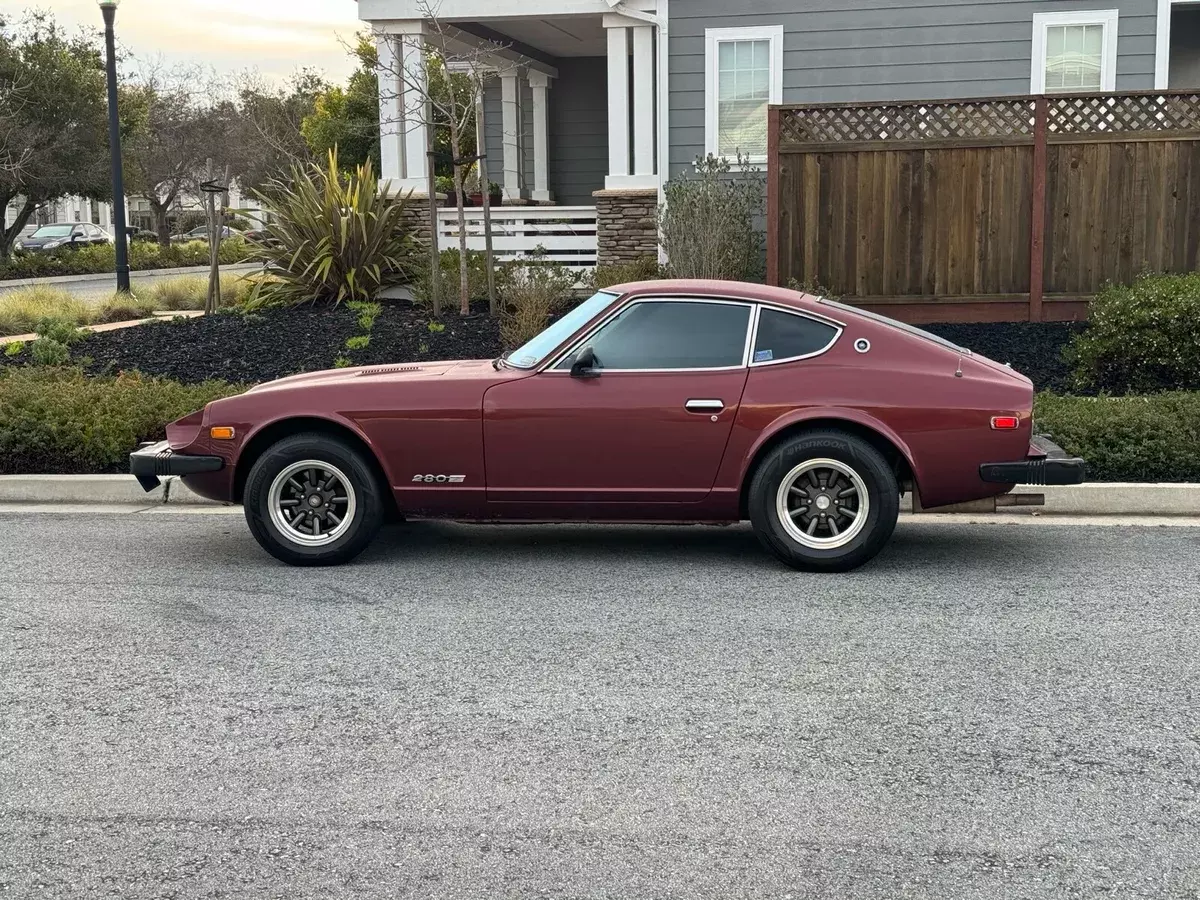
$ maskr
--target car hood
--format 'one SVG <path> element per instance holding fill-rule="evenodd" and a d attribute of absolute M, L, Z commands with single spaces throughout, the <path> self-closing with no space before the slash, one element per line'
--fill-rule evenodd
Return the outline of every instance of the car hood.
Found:
<path fill-rule="evenodd" d="M 247 393 L 255 393 L 280 389 L 292 389 L 350 383 L 413 382 L 450 376 L 463 379 L 486 378 L 496 379 L 500 374 L 494 369 L 490 360 L 459 360 L 388 364 L 372 366 L 342 368 L 290 376 L 256 386 Z"/>

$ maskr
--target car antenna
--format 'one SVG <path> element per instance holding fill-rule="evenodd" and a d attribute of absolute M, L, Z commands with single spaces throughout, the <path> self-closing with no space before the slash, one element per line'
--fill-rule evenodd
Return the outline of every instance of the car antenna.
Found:
<path fill-rule="evenodd" d="M 959 352 L 956 372 L 954 377 L 959 378 L 963 377 L 962 365 L 963 355 L 961 350 Z"/>

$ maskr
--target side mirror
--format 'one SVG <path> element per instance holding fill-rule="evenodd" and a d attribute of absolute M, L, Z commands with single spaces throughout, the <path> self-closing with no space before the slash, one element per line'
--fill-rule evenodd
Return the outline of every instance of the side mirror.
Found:
<path fill-rule="evenodd" d="M 592 348 L 587 347 L 578 354 L 572 364 L 570 375 L 575 378 L 594 378 L 599 377 L 601 373 L 596 364 L 596 358 Z"/>

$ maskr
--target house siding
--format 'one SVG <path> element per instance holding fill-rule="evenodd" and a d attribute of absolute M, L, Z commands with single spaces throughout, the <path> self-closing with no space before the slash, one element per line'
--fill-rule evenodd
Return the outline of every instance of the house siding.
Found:
<path fill-rule="evenodd" d="M 739 7 L 734 15 L 726 0 L 671 0 L 669 36 L 670 71 L 669 82 L 670 162 L 672 173 L 683 170 L 705 151 L 705 28 L 780 25 L 784 27 L 783 102 L 810 103 L 931 99 L 1028 94 L 1032 61 L 1032 18 L 1034 13 L 1118 8 L 1119 12 L 1116 90 L 1153 90 L 1156 11 L 1156 0 L 990 0 L 986 2 L 929 1 L 916 7 L 893 0 L 857 0 L 852 9 L 828 1 L 764 0 Z"/>
<path fill-rule="evenodd" d="M 592 192 L 603 187 L 608 165 L 607 148 L 606 60 L 602 57 L 578 57 L 552 60 L 560 76 L 551 80 L 548 92 L 548 185 L 555 202 L 560 205 L 589 205 L 593 203 Z M 497 77 L 486 82 L 484 92 L 486 147 L 490 180 L 502 183 L 504 163 L 502 89 Z M 525 137 L 523 168 L 527 189 L 532 192 L 534 182 L 532 90 L 527 82 L 522 82 L 523 122 Z"/>

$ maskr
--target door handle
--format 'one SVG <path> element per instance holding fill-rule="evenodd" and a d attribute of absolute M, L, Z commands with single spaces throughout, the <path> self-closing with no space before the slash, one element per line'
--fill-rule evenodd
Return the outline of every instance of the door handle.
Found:
<path fill-rule="evenodd" d="M 686 410 L 690 412 L 703 413 L 714 413 L 722 411 L 725 407 L 723 401 L 719 399 L 690 399 L 685 404 Z"/>

